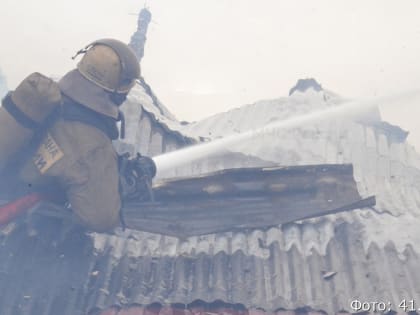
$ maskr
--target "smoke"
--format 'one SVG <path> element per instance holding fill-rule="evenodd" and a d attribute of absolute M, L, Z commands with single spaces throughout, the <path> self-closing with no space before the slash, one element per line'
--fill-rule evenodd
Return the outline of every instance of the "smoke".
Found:
<path fill-rule="evenodd" d="M 351 101 L 338 106 L 316 111 L 310 113 L 271 123 L 261 128 L 247 131 L 243 133 L 192 146 L 179 150 L 167 153 L 154 157 L 154 160 L 157 166 L 158 174 L 180 166 L 185 165 L 202 158 L 211 156 L 225 150 L 229 149 L 232 145 L 259 138 L 276 132 L 277 130 L 298 127 L 307 124 L 340 117 L 350 117 L 361 113 L 372 107 L 381 106 L 385 106 L 400 105 L 420 97 L 420 90 L 413 90 L 396 94 L 368 99 L 361 101 Z"/>

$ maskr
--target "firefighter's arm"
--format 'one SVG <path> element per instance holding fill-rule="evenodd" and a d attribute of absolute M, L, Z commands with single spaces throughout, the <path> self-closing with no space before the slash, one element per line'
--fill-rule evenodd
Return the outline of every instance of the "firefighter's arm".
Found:
<path fill-rule="evenodd" d="M 111 146 L 104 146 L 95 149 L 74 164 L 67 172 L 65 187 L 68 200 L 74 212 L 80 220 L 83 225 L 95 231 L 102 232 L 111 230 L 119 225 L 120 221 L 119 216 L 121 205 L 121 200 L 119 192 L 118 179 L 119 181 L 117 156 Z"/>

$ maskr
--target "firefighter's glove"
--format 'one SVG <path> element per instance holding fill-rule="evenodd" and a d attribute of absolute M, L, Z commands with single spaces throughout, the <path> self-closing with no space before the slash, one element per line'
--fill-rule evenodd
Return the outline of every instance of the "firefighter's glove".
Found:
<path fill-rule="evenodd" d="M 156 174 L 156 166 L 154 162 L 150 157 L 142 156 L 138 153 L 135 158 L 130 158 L 128 152 L 126 154 L 119 156 L 120 187 L 120 192 L 124 201 L 153 201 L 152 180 Z"/>

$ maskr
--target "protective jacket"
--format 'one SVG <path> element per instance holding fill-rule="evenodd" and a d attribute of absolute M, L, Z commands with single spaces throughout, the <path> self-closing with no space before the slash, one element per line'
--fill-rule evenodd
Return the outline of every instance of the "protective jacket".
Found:
<path fill-rule="evenodd" d="M 96 231 L 106 231 L 118 225 L 121 205 L 119 186 L 118 158 L 111 141 L 119 136 L 116 124 L 119 114 L 118 106 L 122 104 L 127 94 L 140 76 L 140 66 L 133 50 L 122 42 L 114 39 L 100 39 L 79 50 L 76 55 L 84 54 L 76 69 L 65 74 L 58 83 L 38 73 L 29 76 L 12 92 L 3 100 L 3 106 L 0 110 L 0 171 L 6 169 L 15 169 L 18 176 L 25 184 L 26 189 L 32 190 L 49 189 L 59 187 L 64 191 L 73 211 L 84 225 Z M 13 167 L 8 167 L 12 161 Z"/>
<path fill-rule="evenodd" d="M 9 161 L 7 165 L 16 170 L 14 176 L 19 178 L 25 192 L 34 191 L 40 191 L 56 193 L 57 189 L 64 192 L 66 198 L 81 224 L 90 229 L 100 232 L 109 230 L 119 225 L 119 215 L 121 204 L 119 189 L 118 157 L 112 145 L 112 140 L 118 138 L 117 120 L 113 118 L 94 111 L 80 104 L 61 92 L 60 104 L 44 125 L 35 132 L 23 124 L 16 112 L 22 111 L 19 115 L 26 116 L 23 112 L 21 104 L 33 104 L 33 93 L 21 93 L 22 87 L 15 96 L 8 99 L 13 103 L 13 98 L 19 103 L 14 110 L 4 108 L 0 115 L 0 120 L 9 124 L 0 124 L 0 134 L 7 135 L 7 139 L 19 139 L 24 136 L 25 141 L 20 141 L 21 150 L 17 150 L 15 141 L 0 141 L 0 151 Z M 10 159 L 6 152 L 10 152 L 10 148 L 15 151 Z M 15 97 L 20 94 L 20 98 Z"/>
<path fill-rule="evenodd" d="M 35 189 L 47 187 L 54 182 L 60 186 L 64 191 L 73 211 L 84 225 L 96 231 L 107 231 L 119 225 L 119 213 L 121 206 L 119 187 L 118 158 L 110 140 L 118 136 L 115 120 L 96 113 L 76 103 L 64 95 L 61 115 L 44 133 L 41 142 L 21 169 L 19 175 L 23 182 Z"/>

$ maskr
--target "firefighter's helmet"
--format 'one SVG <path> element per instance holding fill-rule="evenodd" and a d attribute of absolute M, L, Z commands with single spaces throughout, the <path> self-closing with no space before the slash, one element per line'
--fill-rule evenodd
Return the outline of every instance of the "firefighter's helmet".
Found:
<path fill-rule="evenodd" d="M 80 73 L 87 79 L 102 88 L 110 92 L 123 93 L 127 93 L 132 87 L 140 75 L 140 70 L 139 63 L 134 53 L 130 47 L 122 42 L 114 39 L 103 39 L 94 42 L 85 47 L 81 52 L 85 54 L 77 66 Z"/>
<path fill-rule="evenodd" d="M 62 92 L 77 102 L 88 107 L 93 110 L 108 116 L 118 118 L 118 109 L 110 94 L 116 93 L 122 95 L 127 94 L 134 85 L 136 80 L 140 77 L 140 66 L 135 54 L 129 46 L 118 40 L 112 39 L 102 39 L 93 42 L 77 52 L 76 56 L 80 54 L 84 54 L 76 69 L 68 73 L 60 80 L 59 84 Z"/>

